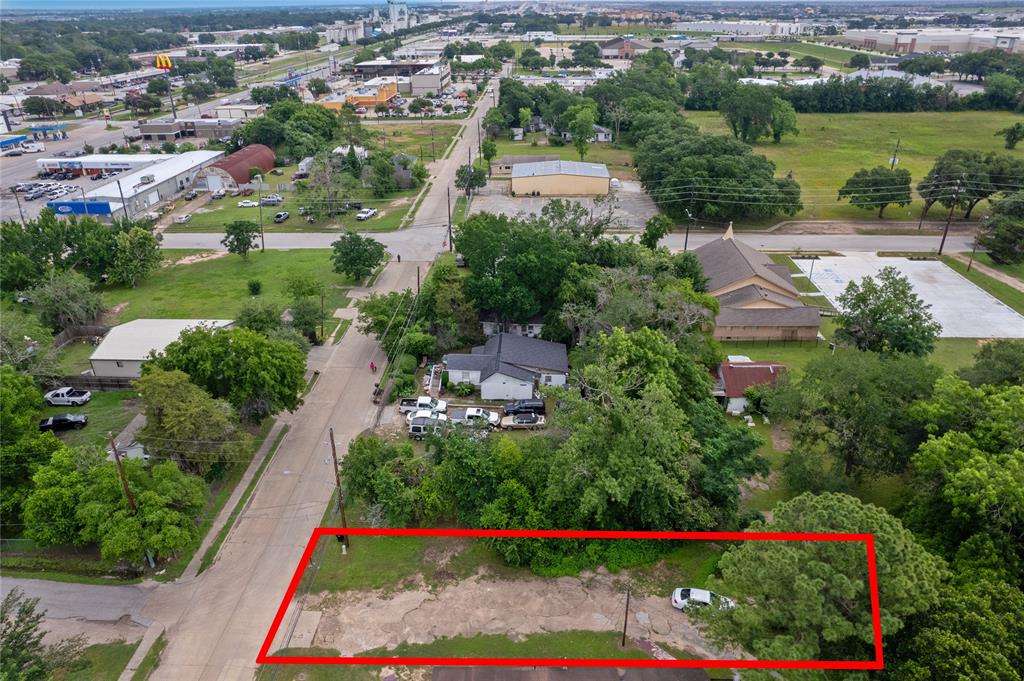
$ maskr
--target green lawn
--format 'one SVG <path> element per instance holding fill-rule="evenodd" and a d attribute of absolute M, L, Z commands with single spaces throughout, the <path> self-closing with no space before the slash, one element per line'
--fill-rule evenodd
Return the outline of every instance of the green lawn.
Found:
<path fill-rule="evenodd" d="M 132 390 L 95 392 L 90 402 L 80 407 L 56 406 L 43 408 L 43 417 L 64 413 L 83 413 L 88 415 L 89 422 L 84 429 L 58 432 L 57 436 L 71 446 L 92 445 L 105 447 L 107 442 L 107 433 L 111 431 L 116 436 L 141 409 Z"/>
<path fill-rule="evenodd" d="M 91 645 L 84 649 L 82 658 L 83 666 L 79 669 L 71 672 L 54 674 L 49 681 L 116 681 L 139 645 L 138 641 L 131 643 L 119 641 L 110 643 Z"/>
<path fill-rule="evenodd" d="M 58 364 L 60 371 L 67 375 L 75 375 L 92 368 L 88 360 L 97 347 L 87 341 L 75 341 L 60 348 L 58 358 Z"/>
<path fill-rule="evenodd" d="M 380 668 L 371 666 L 266 664 L 259 667 L 256 678 L 257 681 L 380 681 Z M 312 648 L 287 648 L 271 652 L 275 656 L 293 656 L 338 657 L 341 653 L 335 649 Z"/>
<path fill-rule="evenodd" d="M 379 656 L 434 657 L 510 657 L 632 659 L 649 659 L 647 653 L 631 645 L 627 640 L 627 648 L 620 647 L 620 634 L 613 632 L 566 631 L 528 635 L 517 641 L 503 635 L 477 635 L 438 639 L 428 644 L 413 644 L 403 643 L 393 648 L 369 650 L 358 655 L 364 657 Z"/>
<path fill-rule="evenodd" d="M 417 122 L 375 125 L 367 123 L 365 127 L 378 133 L 377 143 L 390 151 L 409 154 L 415 156 L 426 164 L 441 157 L 453 138 L 461 128 L 460 123 L 434 122 L 428 119 Z M 475 140 L 475 130 L 472 134 Z"/>
<path fill-rule="evenodd" d="M 355 217 L 357 210 L 350 210 L 345 214 L 310 224 L 298 211 L 307 203 L 301 193 L 286 193 L 282 205 L 273 207 L 267 206 L 262 207 L 263 232 L 332 232 L 352 229 L 364 232 L 383 232 L 397 229 L 403 216 L 412 205 L 414 197 L 419 193 L 419 187 L 397 192 L 383 199 L 374 198 L 370 189 L 360 188 L 352 193 L 350 200 L 361 203 L 364 208 L 378 208 L 378 214 L 369 220 L 360 222 Z M 261 209 L 257 207 L 239 207 L 237 202 L 248 199 L 255 200 L 254 197 L 228 197 L 218 200 L 212 200 L 205 206 L 192 213 L 192 218 L 188 223 L 170 225 L 166 232 L 222 232 L 225 224 L 238 220 L 249 220 L 259 223 Z M 285 222 L 278 224 L 273 222 L 274 216 L 283 210 L 291 214 Z"/>
<path fill-rule="evenodd" d="M 988 253 L 982 252 L 975 253 L 975 260 L 987 266 L 1009 275 L 1015 277 L 1024 281 L 1024 262 L 1016 264 L 1003 264 L 994 262 Z M 970 253 L 963 253 L 969 257 Z"/>
<path fill-rule="evenodd" d="M 997 280 L 975 269 L 967 270 L 967 264 L 949 256 L 942 256 L 941 261 L 969 280 L 1019 313 L 1024 314 L 1024 292 L 1005 283 Z"/>
<path fill-rule="evenodd" d="M 813 56 L 822 59 L 826 65 L 835 68 L 841 68 L 845 67 L 851 56 L 858 53 L 872 54 L 864 51 L 840 48 L 805 42 L 752 42 L 748 43 L 734 42 L 728 42 L 720 44 L 723 49 L 736 48 L 761 52 L 772 52 L 789 51 L 791 60 L 806 56 Z"/>
<path fill-rule="evenodd" d="M 838 190 L 857 169 L 888 165 L 896 140 L 900 140 L 899 167 L 910 171 L 914 185 L 924 177 L 938 156 L 952 148 L 1006 152 L 995 132 L 1019 120 L 1019 116 L 1009 112 L 973 111 L 968 112 L 865 113 L 845 114 L 798 114 L 799 136 L 786 136 L 780 144 L 763 141 L 755 146 L 755 150 L 775 162 L 778 176 L 791 172 L 801 186 L 804 208 L 794 219 L 839 219 L 874 220 L 878 211 L 859 209 L 836 200 Z M 709 133 L 729 134 L 725 120 L 716 112 L 691 112 L 685 115 Z M 886 218 L 894 220 L 916 220 L 920 214 L 922 202 L 916 200 L 908 207 L 890 206 L 885 213 Z M 941 211 L 933 210 L 929 217 L 939 220 Z"/>
<path fill-rule="evenodd" d="M 131 681 L 146 681 L 157 667 L 159 666 L 162 653 L 168 644 L 164 634 L 161 634 L 159 638 L 155 641 L 132 676 Z"/>
<path fill-rule="evenodd" d="M 347 306 L 346 287 L 353 284 L 346 277 L 333 272 L 329 250 L 253 251 L 246 262 L 234 254 L 191 264 L 176 264 L 163 267 L 134 289 L 110 286 L 101 288 L 107 308 L 117 309 L 118 322 L 124 322 L 139 318 L 233 319 L 249 297 L 247 282 L 252 279 L 261 280 L 263 287 L 262 296 L 283 303 L 288 301 L 284 288 L 288 277 L 293 274 L 310 274 L 326 285 L 325 309 L 329 312 Z M 165 258 L 176 261 L 195 252 L 164 249 Z"/>
<path fill-rule="evenodd" d="M 547 144 L 547 137 L 541 133 L 529 133 L 523 141 L 516 142 L 498 137 L 497 141 L 497 158 L 508 155 L 549 155 L 556 156 L 563 160 L 579 161 L 579 154 L 571 143 L 561 146 L 552 146 Z M 613 176 L 623 177 L 632 175 L 633 156 L 631 150 L 608 143 L 591 143 L 585 161 L 607 164 Z M 532 142 L 538 142 L 535 147 Z"/>

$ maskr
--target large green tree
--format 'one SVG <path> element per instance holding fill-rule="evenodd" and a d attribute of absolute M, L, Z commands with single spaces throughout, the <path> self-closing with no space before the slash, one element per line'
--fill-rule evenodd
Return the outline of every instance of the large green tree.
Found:
<path fill-rule="evenodd" d="M 35 306 L 43 323 L 58 331 L 77 326 L 93 323 L 104 309 L 101 297 L 94 291 L 90 282 L 81 274 L 71 271 L 51 271 L 47 277 L 27 294 Z"/>
<path fill-rule="evenodd" d="M 240 255 L 243 260 L 247 260 L 250 251 L 258 246 L 261 230 L 256 222 L 249 220 L 236 220 L 225 225 L 225 235 L 221 242 L 229 252 Z"/>
<path fill-rule="evenodd" d="M 959 370 L 958 375 L 976 387 L 983 385 L 1024 385 L 1024 339 L 996 339 L 984 344 L 976 353 L 973 365 Z"/>
<path fill-rule="evenodd" d="M 864 542 L 792 541 L 743 541 L 728 549 L 717 564 L 721 574 L 716 589 L 737 600 L 734 609 L 706 608 L 699 615 L 711 639 L 723 645 L 738 645 L 758 659 L 863 660 L 873 657 L 872 606 L 869 593 L 868 568 Z M 871 533 L 874 537 L 883 637 L 890 637 L 901 630 L 909 617 L 926 611 L 939 600 L 939 588 L 944 571 L 943 562 L 926 551 L 900 522 L 882 509 L 846 495 L 830 493 L 821 495 L 805 494 L 776 506 L 770 523 L 754 522 L 751 531 Z M 842 672 L 793 677 L 798 678 L 845 678 Z M 771 679 L 773 673 L 767 670 L 748 673 L 751 679 Z"/>
<path fill-rule="evenodd" d="M 110 281 L 134 288 L 137 284 L 160 266 L 162 259 L 159 243 L 153 233 L 137 226 L 127 231 L 122 231 L 115 235 L 115 252 L 109 271 Z"/>
<path fill-rule="evenodd" d="M 356 282 L 362 281 L 372 273 L 387 257 L 387 252 L 384 245 L 370 237 L 364 237 L 353 231 L 348 231 L 332 244 L 333 251 L 332 258 L 335 272 L 342 273 L 346 275 Z"/>
<path fill-rule="evenodd" d="M 878 209 L 878 219 L 882 218 L 886 207 L 892 204 L 902 206 L 909 205 L 912 200 L 910 184 L 911 180 L 910 172 L 904 169 L 891 169 L 882 165 L 871 169 L 861 169 L 855 172 L 839 190 L 837 200 L 848 199 L 853 206 L 869 210 Z"/>
<path fill-rule="evenodd" d="M 168 345 L 162 353 L 143 365 L 143 375 L 152 367 L 185 372 L 195 384 L 203 388 L 214 397 L 225 399 L 238 410 L 243 420 L 257 422 L 284 409 L 292 411 L 301 404 L 301 393 L 305 386 L 305 357 L 293 343 L 271 340 L 261 334 L 245 329 L 216 330 L 203 327 L 183 331 L 179 339 Z"/>
<path fill-rule="evenodd" d="M 1024 191 L 1017 191 L 992 204 L 992 216 L 982 222 L 981 234 L 978 238 L 978 244 L 988 250 L 990 257 L 996 262 L 1002 264 L 1018 264 L 1024 261 Z"/>
<path fill-rule="evenodd" d="M 908 279 L 895 268 L 886 266 L 875 277 L 867 276 L 860 282 L 851 281 L 839 298 L 840 311 L 838 318 L 837 338 L 862 350 L 887 353 L 904 353 L 923 357 L 931 353 L 942 326 L 930 314 L 930 305 L 924 302 L 914 291 Z"/>
<path fill-rule="evenodd" d="M 42 627 L 46 611 L 38 608 L 39 599 L 26 597 L 20 588 L 15 587 L 8 592 L 0 603 L 0 678 L 11 681 L 43 681 L 53 678 L 55 673 L 73 673 L 77 668 L 86 641 L 82 635 L 48 644 L 44 643 L 45 631 Z"/>
<path fill-rule="evenodd" d="M 749 144 L 753 144 L 760 138 L 767 135 L 771 130 L 775 96 L 768 87 L 749 84 L 740 84 L 730 94 L 723 98 L 719 106 L 720 112 L 728 124 L 734 136 Z"/>

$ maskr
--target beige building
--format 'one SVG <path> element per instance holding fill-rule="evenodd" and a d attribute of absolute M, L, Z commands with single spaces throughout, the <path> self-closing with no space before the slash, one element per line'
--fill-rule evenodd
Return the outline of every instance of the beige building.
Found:
<path fill-rule="evenodd" d="M 178 339 L 183 331 L 201 326 L 220 329 L 230 327 L 235 323 L 231 320 L 148 319 L 137 319 L 114 327 L 109 331 L 90 358 L 93 375 L 103 377 L 137 378 L 141 376 L 141 365 L 149 357 L 151 352 L 162 352 L 169 344 Z"/>
<path fill-rule="evenodd" d="M 721 309 L 715 320 L 714 338 L 721 340 L 776 340 L 817 341 L 821 319 L 817 308 L 804 305 L 786 266 L 773 263 L 766 255 L 736 240 L 730 226 L 723 238 L 709 243 L 694 250 L 708 279 L 707 292 L 718 300 Z"/>
<path fill-rule="evenodd" d="M 1019 27 L 995 28 L 937 28 L 881 29 L 851 29 L 846 31 L 843 37 L 848 43 L 866 48 L 891 52 L 906 53 L 935 52 L 946 54 L 957 54 L 997 49 L 1010 53 L 1024 53 L 1024 30 Z"/>
<path fill-rule="evenodd" d="M 610 187 L 610 177 L 607 167 L 603 164 L 559 160 L 513 164 L 511 178 L 511 191 L 514 196 L 591 196 L 608 194 Z"/>
<path fill-rule="evenodd" d="M 534 163 L 559 160 L 559 157 L 554 155 L 511 155 L 498 158 L 491 162 L 491 172 L 496 175 L 510 175 L 514 166 L 518 164 Z"/>

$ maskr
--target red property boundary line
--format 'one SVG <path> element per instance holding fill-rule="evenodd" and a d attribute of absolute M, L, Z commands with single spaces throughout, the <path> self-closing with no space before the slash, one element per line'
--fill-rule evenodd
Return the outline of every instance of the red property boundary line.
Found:
<path fill-rule="evenodd" d="M 842 670 L 883 670 L 883 655 L 874 534 L 826 533 L 715 532 L 519 530 L 408 528 L 319 528 L 314 529 L 255 662 L 262 664 L 356 665 L 461 666 L 633 667 L 687 668 L 819 669 Z M 873 627 L 874 659 L 861 661 L 839 660 L 642 660 L 637 659 L 489 658 L 377 657 L 269 656 L 269 650 L 320 538 L 337 535 L 356 536 L 456 537 L 495 537 L 688 540 L 715 541 L 787 541 L 864 542 L 866 550 Z"/>

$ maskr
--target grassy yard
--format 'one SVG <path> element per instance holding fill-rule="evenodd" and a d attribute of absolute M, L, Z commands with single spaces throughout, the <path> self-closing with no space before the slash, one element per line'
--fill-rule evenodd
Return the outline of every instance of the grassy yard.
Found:
<path fill-rule="evenodd" d="M 135 393 L 129 390 L 122 391 L 93 392 L 92 401 L 81 407 L 60 406 L 54 407 L 44 406 L 43 417 L 64 413 L 83 413 L 89 416 L 89 424 L 81 430 L 71 430 L 56 433 L 59 438 L 70 446 L 81 446 L 85 445 L 106 446 L 107 433 L 111 432 L 116 436 L 140 410 Z"/>
<path fill-rule="evenodd" d="M 734 42 L 723 43 L 719 46 L 725 49 L 734 48 L 762 52 L 772 52 L 789 51 L 791 60 L 806 56 L 813 56 L 822 59 L 826 65 L 835 68 L 841 68 L 845 67 L 851 56 L 858 53 L 871 54 L 871 53 L 853 49 L 847 49 L 797 41 L 798 42 L 752 42 L 748 43 Z"/>
<path fill-rule="evenodd" d="M 649 659 L 647 653 L 633 646 L 627 640 L 627 648 L 620 647 L 620 635 L 615 632 L 566 631 L 528 635 L 518 642 L 503 635 L 478 635 L 438 639 L 428 644 L 411 644 L 403 643 L 391 649 L 375 649 L 358 654 L 363 657 L 380 656 L 441 657 L 522 657 L 561 658 L 565 657 L 611 659 Z"/>
<path fill-rule="evenodd" d="M 969 280 L 1019 313 L 1024 314 L 1024 292 L 1017 289 L 1003 282 L 997 280 L 975 269 L 967 270 L 967 264 L 949 256 L 942 256 L 941 260 L 948 266 Z"/>
<path fill-rule="evenodd" d="M 417 122 L 378 125 L 367 123 L 366 128 L 379 133 L 377 143 L 396 153 L 405 153 L 415 156 L 426 164 L 441 157 L 453 138 L 461 128 L 461 124 L 424 120 Z"/>
<path fill-rule="evenodd" d="M 330 250 L 307 250 L 252 252 L 247 262 L 233 254 L 190 264 L 173 264 L 163 267 L 134 289 L 108 286 L 102 288 L 105 305 L 116 311 L 117 321 L 121 323 L 139 318 L 162 318 L 233 319 L 249 297 L 247 282 L 254 279 L 263 282 L 262 296 L 283 303 L 288 301 L 284 290 L 288 277 L 294 274 L 309 274 L 328 286 L 324 305 L 328 313 L 347 305 L 346 288 L 354 283 L 333 271 Z M 173 263 L 195 252 L 164 249 L 164 256 Z"/>
<path fill-rule="evenodd" d="M 255 681 L 379 681 L 380 668 L 371 666 L 266 664 L 259 667 Z M 315 648 L 286 648 L 270 653 L 276 656 L 284 656 L 295 655 L 321 657 L 339 657 L 341 652 L 333 649 Z"/>
<path fill-rule="evenodd" d="M 58 364 L 60 371 L 67 375 L 74 375 L 90 369 L 89 358 L 97 347 L 87 341 L 75 341 L 60 348 L 58 358 Z"/>
<path fill-rule="evenodd" d="M 132 676 L 131 681 L 147 681 L 155 669 L 159 666 L 162 653 L 168 644 L 164 634 L 161 634 L 159 638 L 155 641 Z"/>
<path fill-rule="evenodd" d="M 501 138 L 497 139 L 497 158 L 508 155 L 549 155 L 556 156 L 563 160 L 579 161 L 579 154 L 571 143 L 561 146 L 548 145 L 546 136 L 541 133 L 529 133 L 525 140 L 516 142 Z M 632 175 L 633 156 L 631 150 L 608 143 L 592 143 L 585 158 L 587 162 L 603 163 L 609 166 L 609 171 L 616 176 Z"/>
<path fill-rule="evenodd" d="M 1024 281 L 1024 262 L 1011 265 L 996 263 L 988 253 L 980 252 L 975 254 L 975 260 L 987 266 L 1009 275 L 1015 277 Z M 969 252 L 963 255 L 969 256 Z"/>
<path fill-rule="evenodd" d="M 72 672 L 54 674 L 49 681 L 116 681 L 138 647 L 139 642 L 127 643 L 122 641 L 92 645 L 84 649 L 82 658 L 84 666 Z"/>
<path fill-rule="evenodd" d="M 974 111 L 967 112 L 866 113 L 844 114 L 798 114 L 799 135 L 785 137 L 780 145 L 763 140 L 754 149 L 774 162 L 779 176 L 791 172 L 801 186 L 804 209 L 794 217 L 806 220 L 829 219 L 873 220 L 878 212 L 860 209 L 836 200 L 838 190 L 857 169 L 887 165 L 896 141 L 900 140 L 899 167 L 910 171 L 914 185 L 924 177 L 938 156 L 952 148 L 1004 152 L 1002 141 L 995 136 L 995 132 L 1017 121 L 1019 116 L 1008 112 Z M 716 112 L 694 112 L 685 114 L 690 120 L 709 132 L 729 134 L 725 120 Z M 894 220 L 916 220 L 920 214 L 922 202 L 916 200 L 909 207 L 888 207 L 884 217 Z M 938 220 L 941 212 L 933 209 L 930 218 Z M 970 129 L 970 136 L 962 133 Z"/>

